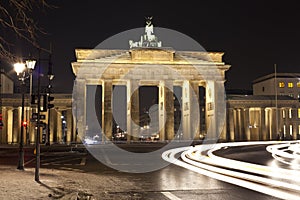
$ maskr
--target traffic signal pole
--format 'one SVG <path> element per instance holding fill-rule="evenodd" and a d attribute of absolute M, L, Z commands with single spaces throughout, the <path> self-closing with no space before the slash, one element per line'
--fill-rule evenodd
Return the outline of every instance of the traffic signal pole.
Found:
<path fill-rule="evenodd" d="M 25 84 L 24 80 L 22 80 L 21 85 L 22 100 L 21 115 L 21 130 L 20 135 L 19 152 L 19 156 L 18 165 L 17 169 L 22 170 L 24 170 L 24 150 L 23 146 L 24 142 L 24 105 L 25 87 L 24 89 Z"/>
<path fill-rule="evenodd" d="M 40 126 L 40 116 L 41 108 L 40 110 L 41 104 L 40 106 L 41 101 L 40 86 L 41 82 L 40 84 L 41 69 L 40 65 L 41 65 L 40 51 L 39 49 L 39 54 L 38 67 L 37 72 L 38 70 L 38 76 L 37 83 L 38 81 L 37 94 L 37 127 L 36 144 L 36 158 L 35 175 L 35 180 L 36 182 L 40 182 L 39 176 L 40 164 Z"/>
<path fill-rule="evenodd" d="M 54 77 L 52 70 L 52 56 L 50 53 L 49 57 L 48 74 L 48 89 L 47 102 L 46 109 L 48 109 L 48 119 L 47 128 L 46 141 L 46 145 L 50 145 L 50 125 L 51 119 L 50 121 L 51 115 L 51 108 L 52 108 L 55 106 L 50 102 L 54 100 L 54 97 L 51 97 L 51 89 L 52 87 L 51 82 Z"/>

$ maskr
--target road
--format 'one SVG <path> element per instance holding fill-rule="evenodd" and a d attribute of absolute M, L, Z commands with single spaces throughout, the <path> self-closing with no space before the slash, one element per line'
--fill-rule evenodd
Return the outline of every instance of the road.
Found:
<path fill-rule="evenodd" d="M 189 169 L 165 161 L 161 158 L 161 154 L 166 151 L 161 144 L 146 144 L 124 145 L 126 144 L 117 146 L 124 151 L 133 153 L 126 159 L 121 159 L 122 155 L 119 154 L 118 150 L 112 150 L 109 145 L 98 148 L 96 144 L 88 147 L 79 146 L 71 148 L 68 146 L 61 147 L 57 146 L 46 147 L 42 147 L 41 164 L 41 168 L 53 168 L 63 170 L 72 170 L 75 172 L 93 173 L 99 176 L 107 175 L 118 178 L 118 180 L 125 180 L 130 183 L 126 186 L 122 185 L 122 182 L 116 184 L 126 188 L 120 192 L 120 190 L 110 191 L 111 195 L 116 199 L 121 199 L 120 197 L 128 196 L 128 199 L 170 199 L 174 200 L 187 199 L 215 199 L 234 200 L 249 199 L 250 196 L 253 199 L 278 199 L 271 196 L 232 184 L 227 183 Z M 11 148 L 0 152 L 0 163 L 15 166 L 17 165 L 17 148 Z M 25 157 L 25 167 L 34 167 L 35 163 L 35 156 L 32 148 L 26 148 Z M 133 161 L 130 157 L 136 157 L 139 153 L 143 158 L 149 155 L 151 159 Z M 96 158 L 98 153 L 107 155 L 100 157 L 103 162 L 99 162 Z M 167 150 L 174 149 L 170 145 Z M 156 153 L 160 153 L 159 157 L 155 157 Z M 129 173 L 130 169 L 135 169 Z M 154 154 L 150 153 L 157 152 Z"/>
<path fill-rule="evenodd" d="M 201 174 L 229 183 L 260 192 L 277 198 L 286 199 L 299 199 L 300 195 L 300 179 L 298 178 L 300 174 L 299 167 L 299 146 L 298 141 L 290 142 L 276 142 L 255 142 L 233 143 L 228 143 L 212 145 L 203 145 L 192 147 L 185 147 L 169 150 L 164 153 L 163 158 L 168 161 L 177 165 Z M 180 153 L 180 158 L 174 157 Z"/>

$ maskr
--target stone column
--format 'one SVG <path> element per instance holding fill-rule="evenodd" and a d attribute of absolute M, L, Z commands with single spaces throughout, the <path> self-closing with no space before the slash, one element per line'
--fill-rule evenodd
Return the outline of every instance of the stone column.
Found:
<path fill-rule="evenodd" d="M 242 118 L 242 110 L 243 109 L 239 108 L 237 110 L 237 137 L 238 141 L 241 141 L 243 139 L 243 135 L 242 122 L 243 121 Z"/>
<path fill-rule="evenodd" d="M 52 109 L 50 112 L 50 121 L 51 119 L 50 126 L 50 143 L 55 142 L 53 143 L 60 142 L 60 138 L 59 140 L 58 135 L 57 129 L 58 123 L 60 123 L 62 122 L 58 120 L 58 117 L 61 117 L 57 114 L 56 110 Z"/>
<path fill-rule="evenodd" d="M 56 117 L 57 125 L 56 123 L 57 127 L 56 125 L 57 140 L 58 143 L 62 143 L 63 141 L 62 125 L 62 118 L 61 120 L 62 112 L 59 110 L 57 110 Z"/>
<path fill-rule="evenodd" d="M 191 82 L 191 89 L 192 89 L 190 94 L 191 96 L 191 114 L 191 137 L 194 139 L 199 140 L 200 132 L 200 110 L 199 99 L 199 83 L 197 82 Z"/>
<path fill-rule="evenodd" d="M 86 87 L 86 83 L 84 79 L 79 79 L 81 78 L 77 77 L 74 83 L 73 96 L 73 100 L 72 104 L 74 108 L 75 106 L 75 111 L 74 115 L 76 119 L 77 126 L 78 132 L 78 136 L 81 140 L 82 139 L 85 137 L 86 133 L 86 100 L 87 102 L 86 92 L 87 88 Z"/>
<path fill-rule="evenodd" d="M 190 103 L 191 105 L 190 98 L 191 89 L 190 86 L 189 81 L 185 80 L 183 83 L 182 90 L 182 120 L 183 134 L 183 138 L 184 140 L 188 140 L 192 139 L 191 132 L 191 116 Z"/>
<path fill-rule="evenodd" d="M 140 129 L 139 122 L 139 81 L 137 80 L 128 80 L 127 83 L 127 140 L 128 144 L 131 140 L 138 140 L 139 134 L 139 127 Z"/>
<path fill-rule="evenodd" d="M 261 113 L 260 128 L 260 135 L 259 139 L 264 141 L 268 140 L 268 138 L 266 128 L 266 124 L 265 111 L 266 113 L 265 108 L 261 108 Z"/>
<path fill-rule="evenodd" d="M 158 115 L 159 113 L 158 120 L 158 125 L 159 125 L 158 129 L 161 141 L 165 141 L 167 139 L 165 126 L 166 124 L 167 117 L 166 114 L 166 92 L 165 81 L 160 81 L 159 86 L 158 97 L 159 95 L 158 102 Z"/>
<path fill-rule="evenodd" d="M 247 141 L 250 141 L 251 139 L 250 129 L 249 127 L 250 123 L 249 116 L 249 108 L 244 108 L 244 126 L 245 138 L 243 138 Z"/>
<path fill-rule="evenodd" d="M 15 109 L 11 108 L 9 110 L 8 108 L 7 115 L 7 143 L 12 143 L 13 141 L 13 133 L 14 127 L 13 129 L 14 121 L 13 114 L 14 110 Z"/>
<path fill-rule="evenodd" d="M 282 112 L 286 113 L 285 114 L 285 118 L 283 120 L 283 125 L 285 125 L 285 132 L 286 130 L 285 135 L 285 139 L 290 139 L 290 123 L 289 112 L 289 108 L 285 108 L 287 107 L 283 108 Z"/>
<path fill-rule="evenodd" d="M 7 108 L 2 106 L 0 109 L 2 109 L 2 121 L 3 125 L 0 131 L 0 144 L 3 143 L 1 144 L 6 144 L 8 141 L 7 123 Z"/>
<path fill-rule="evenodd" d="M 102 141 L 104 142 L 107 140 L 112 140 L 112 80 L 104 80 L 102 86 Z"/>
<path fill-rule="evenodd" d="M 298 139 L 297 136 L 298 133 L 297 130 L 299 131 L 298 129 L 298 125 L 296 121 L 298 117 L 298 109 L 296 108 L 292 108 L 292 121 L 293 129 L 292 138 L 293 140 L 297 140 Z"/>
<path fill-rule="evenodd" d="M 68 143 L 72 142 L 73 138 L 72 139 L 73 129 L 73 122 L 72 109 L 67 109 L 66 124 L 67 122 L 67 143 Z"/>
<path fill-rule="evenodd" d="M 282 111 L 283 109 L 282 108 L 278 108 L 277 110 L 278 116 L 277 114 L 278 118 L 278 123 L 277 127 L 278 125 L 278 130 L 282 137 L 286 136 L 284 134 L 284 127 L 283 129 L 284 121 Z M 276 119 L 275 120 L 276 122 Z"/>
<path fill-rule="evenodd" d="M 167 136 L 167 138 L 169 141 L 174 139 L 174 103 L 173 86 L 173 82 L 172 80 L 169 80 L 165 81 L 165 96 L 166 102 L 165 106 L 166 112 L 166 129 L 165 129 Z"/>
<path fill-rule="evenodd" d="M 207 120 L 209 121 L 209 125 L 207 133 L 207 138 L 214 140 L 227 138 L 226 137 L 225 133 L 226 127 L 226 103 L 225 98 L 224 81 L 207 80 L 206 94 L 206 98 Z"/>
<path fill-rule="evenodd" d="M 159 125 L 160 139 L 161 141 L 168 140 L 172 140 L 174 137 L 174 109 L 173 88 L 173 82 L 169 80 L 165 80 L 167 81 L 161 81 L 159 87 L 159 101 L 158 99 L 159 105 Z"/>
<path fill-rule="evenodd" d="M 234 131 L 233 133 L 233 137 L 232 141 L 238 141 L 238 122 L 237 118 L 238 120 L 238 115 L 237 108 L 234 108 L 233 113 L 233 124 L 234 128 L 233 131 Z"/>
<path fill-rule="evenodd" d="M 234 133 L 235 133 L 234 126 L 234 110 L 233 108 L 229 108 L 228 113 L 229 111 L 228 115 L 228 119 L 227 117 L 229 124 L 229 139 L 230 141 L 234 141 L 235 140 Z"/>
<path fill-rule="evenodd" d="M 21 124 L 20 119 L 21 121 L 21 115 L 19 111 L 22 109 L 20 108 L 16 108 L 14 109 L 13 110 L 13 121 L 12 138 L 12 143 L 18 143 L 20 140 L 20 128 Z"/>
<path fill-rule="evenodd" d="M 272 107 L 271 109 L 270 107 L 270 116 L 269 114 L 270 118 L 269 122 L 270 124 L 270 139 L 273 140 L 278 140 L 279 138 L 277 137 L 279 137 L 276 127 L 277 127 L 276 123 L 277 125 L 276 116 L 276 108 Z"/>

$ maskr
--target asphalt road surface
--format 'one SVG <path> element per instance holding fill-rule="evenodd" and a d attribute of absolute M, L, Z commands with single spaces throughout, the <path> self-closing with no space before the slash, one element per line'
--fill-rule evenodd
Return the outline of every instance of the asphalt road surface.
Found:
<path fill-rule="evenodd" d="M 151 159 L 146 159 L 146 162 L 138 161 L 135 163 L 128 163 L 128 159 L 120 159 L 120 154 L 109 152 L 109 156 L 104 156 L 104 164 L 95 158 L 95 152 L 99 151 L 99 154 L 103 153 L 103 148 L 100 149 L 95 146 L 91 146 L 91 153 L 83 146 L 72 147 L 68 146 L 53 146 L 49 147 L 42 147 L 41 156 L 41 168 L 52 168 L 64 170 L 74 169 L 74 173 L 78 170 L 88 173 L 93 173 L 101 176 L 105 175 L 122 177 L 131 182 L 131 185 L 128 186 L 128 191 L 112 194 L 117 199 L 122 196 L 129 196 L 133 199 L 172 199 L 176 200 L 183 199 L 220 199 L 225 200 L 258 199 L 267 200 L 276 198 L 218 180 L 209 177 L 167 162 L 160 158 L 152 158 L 156 161 L 151 163 Z M 142 144 L 128 145 L 124 144 L 119 146 L 122 150 L 134 153 L 133 156 L 138 154 L 146 156 L 149 153 L 158 151 L 164 146 L 160 144 Z M 0 164 L 7 165 L 17 166 L 18 148 L 0 149 Z M 35 157 L 33 148 L 25 148 L 25 167 L 35 167 Z M 151 171 L 152 167 L 158 165 L 155 162 L 160 162 L 161 168 Z M 138 170 L 134 172 L 125 172 L 132 167 Z M 142 189 L 137 191 L 132 189 L 135 185 Z M 235 149 L 235 154 L 238 154 L 239 150 Z M 118 166 L 124 166 L 119 169 Z"/>

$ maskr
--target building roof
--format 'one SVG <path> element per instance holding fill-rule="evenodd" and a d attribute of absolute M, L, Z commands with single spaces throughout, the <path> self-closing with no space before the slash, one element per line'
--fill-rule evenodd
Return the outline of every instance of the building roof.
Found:
<path fill-rule="evenodd" d="M 300 79 L 300 73 L 276 73 L 276 78 L 296 78 Z M 254 84 L 257 83 L 271 79 L 275 78 L 275 73 L 271 73 L 273 74 L 269 74 L 258 78 L 251 82 Z"/>
<path fill-rule="evenodd" d="M 238 89 L 226 89 L 226 95 L 253 95 L 253 91 L 252 90 Z"/>
<path fill-rule="evenodd" d="M 275 100 L 276 96 L 274 95 L 240 95 L 228 94 L 227 96 L 226 94 L 226 99 L 229 100 L 243 100 L 247 101 L 252 100 Z M 287 96 L 278 95 L 277 98 L 277 100 L 298 100 L 296 99 L 291 97 L 286 95 Z"/>

